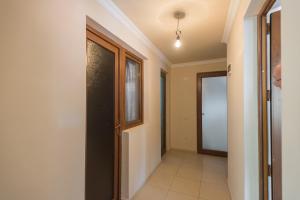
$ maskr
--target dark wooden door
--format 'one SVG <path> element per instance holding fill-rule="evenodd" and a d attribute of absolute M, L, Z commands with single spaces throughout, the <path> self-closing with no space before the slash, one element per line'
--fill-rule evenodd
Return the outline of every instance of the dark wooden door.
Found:
<path fill-rule="evenodd" d="M 281 147 L 281 140 L 282 142 L 281 135 L 281 88 L 274 85 L 275 80 L 274 76 L 271 75 L 271 118 L 271 140 L 272 172 L 272 194 L 273 200 L 282 200 L 282 168 Z M 271 14 L 271 32 L 270 36 L 271 40 L 270 39 L 271 49 L 271 73 L 274 74 L 274 69 L 280 65 L 281 65 L 281 12 L 279 11 Z"/>
<path fill-rule="evenodd" d="M 162 71 L 161 74 L 160 84 L 161 86 L 161 106 L 161 155 L 163 156 L 166 152 L 166 73 Z"/>
<path fill-rule="evenodd" d="M 100 38 L 97 34 L 87 30 L 87 58 L 86 81 L 86 156 L 86 174 L 85 197 L 86 200 L 110 200 L 119 198 L 118 188 L 119 180 L 118 170 L 119 162 L 118 164 L 119 130 L 119 116 L 118 95 L 119 91 L 118 83 L 119 65 L 118 61 L 119 57 L 119 51 L 116 47 Z"/>

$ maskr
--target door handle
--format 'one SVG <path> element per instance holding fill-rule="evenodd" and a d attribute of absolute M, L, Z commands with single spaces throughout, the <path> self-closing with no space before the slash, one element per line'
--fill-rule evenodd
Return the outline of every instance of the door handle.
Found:
<path fill-rule="evenodd" d="M 121 137 L 122 136 L 122 132 L 120 128 L 121 128 L 121 124 L 119 122 L 115 127 L 115 135 L 116 133 L 117 137 Z"/>
<path fill-rule="evenodd" d="M 119 124 L 116 125 L 115 128 L 116 129 L 120 128 L 121 126 L 120 122 Z"/>
<path fill-rule="evenodd" d="M 202 113 L 202 117 L 203 116 L 206 114 Z"/>

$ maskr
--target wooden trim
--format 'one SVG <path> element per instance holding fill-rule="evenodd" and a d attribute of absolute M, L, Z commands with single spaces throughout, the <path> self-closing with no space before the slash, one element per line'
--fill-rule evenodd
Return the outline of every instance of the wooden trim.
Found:
<path fill-rule="evenodd" d="M 209 72 L 197 73 L 197 78 L 196 82 L 197 86 L 197 98 L 196 102 L 197 106 L 197 152 L 203 154 L 207 154 L 216 156 L 227 157 L 227 152 L 211 150 L 203 149 L 203 143 L 202 145 L 203 140 L 202 136 L 202 78 L 210 77 L 214 77 L 227 76 L 227 71 L 218 71 L 214 72 Z"/>
<path fill-rule="evenodd" d="M 91 27 L 109 39 L 110 39 L 110 41 L 116 44 L 121 48 L 126 49 L 126 50 L 131 52 L 138 57 L 142 58 L 143 60 L 147 60 L 147 57 L 145 56 L 141 53 L 133 48 L 123 40 L 118 37 L 110 31 L 108 30 L 104 27 L 99 24 L 94 20 L 88 16 L 86 16 L 86 21 L 87 25 Z"/>
<path fill-rule="evenodd" d="M 207 72 L 197 73 L 197 77 L 205 78 L 210 77 L 214 77 L 227 76 L 227 71 L 216 71 L 214 72 Z"/>
<path fill-rule="evenodd" d="M 282 109 L 282 103 L 281 99 L 282 93 L 281 89 L 277 89 L 274 83 L 275 79 L 272 75 L 272 73 L 275 68 L 277 64 L 281 64 L 281 11 L 274 11 L 270 16 L 270 71 L 268 72 L 270 76 L 270 97 L 270 116 L 271 122 L 270 126 L 271 132 L 271 156 L 272 164 L 271 162 L 272 192 L 272 196 L 273 200 L 282 200 L 282 115 L 281 117 Z"/>
<path fill-rule="evenodd" d="M 274 4 L 276 0 L 267 0 L 264 5 L 258 16 L 258 93 L 259 91 L 258 98 L 258 121 L 259 129 L 258 133 L 259 143 L 259 177 L 260 182 L 259 186 L 259 193 L 260 191 L 259 198 L 261 200 L 268 200 L 268 126 L 267 103 L 267 44 L 267 14 Z"/>
<path fill-rule="evenodd" d="M 120 56 L 121 54 L 120 59 L 121 66 L 120 69 L 120 89 L 121 87 L 120 96 L 120 106 L 121 124 L 122 130 L 124 130 L 126 129 L 125 116 L 125 85 L 126 61 L 126 51 L 125 49 L 121 49 Z"/>
<path fill-rule="evenodd" d="M 168 73 L 165 69 L 164 69 L 161 68 L 161 73 L 163 73 L 166 77 Z"/>
<path fill-rule="evenodd" d="M 200 151 L 201 154 L 205 154 L 215 156 L 223 157 L 227 157 L 228 155 L 228 153 L 223 151 L 208 150 L 203 149 L 203 150 Z"/>
<path fill-rule="evenodd" d="M 125 57 L 123 58 L 124 62 L 122 68 L 124 68 L 122 73 L 123 77 L 122 89 L 124 92 L 123 101 L 122 103 L 124 108 L 123 117 L 122 115 L 123 123 L 123 130 L 132 128 L 143 124 L 144 122 L 144 77 L 143 60 L 131 53 L 132 52 L 125 51 L 123 55 Z M 140 84 L 140 101 L 139 103 L 140 119 L 134 121 L 128 122 L 126 122 L 126 116 L 125 118 L 126 110 L 125 101 L 126 93 L 125 89 L 126 79 L 126 58 L 128 58 L 136 62 L 140 65 L 140 71 L 141 75 Z"/>
<path fill-rule="evenodd" d="M 121 46 L 113 40 L 109 38 L 109 37 L 102 33 L 96 30 L 96 28 L 92 27 L 92 26 L 88 24 L 87 23 L 86 28 L 89 32 L 91 32 L 107 42 L 111 44 L 119 49 L 122 49 L 122 46 Z"/>
<path fill-rule="evenodd" d="M 161 76 L 164 76 L 166 79 L 167 73 L 168 72 L 162 69 L 161 70 Z"/>
<path fill-rule="evenodd" d="M 116 55 L 115 56 L 114 82 L 115 88 L 114 95 L 115 119 L 114 123 L 115 131 L 115 139 L 114 137 L 115 142 L 114 147 L 115 145 L 114 166 L 114 195 L 113 200 L 118 200 L 120 199 L 121 189 L 121 155 L 121 139 L 120 135 L 121 131 L 120 120 L 120 83 L 119 85 L 120 77 L 120 64 L 119 60 L 120 54 L 120 48 L 116 45 L 110 42 L 106 37 L 101 34 L 97 32 L 92 28 L 88 26 L 86 28 L 86 40 L 91 40 L 112 52 Z"/>
<path fill-rule="evenodd" d="M 116 54 L 115 61 L 115 109 L 115 153 L 116 151 L 115 155 L 115 181 L 114 185 L 115 193 L 114 198 L 116 199 L 120 199 L 121 183 L 121 139 L 120 134 L 121 130 L 120 123 L 120 109 L 119 94 L 120 90 L 119 83 L 119 70 L 120 66 L 119 63 L 119 59 L 120 53 L 118 48 L 118 54 Z"/>
<path fill-rule="evenodd" d="M 120 105 L 121 127 L 121 131 L 135 127 L 143 124 L 144 122 L 144 68 L 144 64 L 143 59 L 142 59 L 130 50 L 126 49 L 110 38 L 102 33 L 98 31 L 90 25 L 88 24 L 87 23 L 86 27 L 88 31 L 95 34 L 112 45 L 117 47 L 119 49 L 120 53 L 120 60 L 119 58 L 120 68 L 119 75 L 120 83 L 119 81 L 120 87 Z M 140 63 L 141 67 L 141 83 L 140 89 L 141 87 L 141 93 L 140 112 L 141 119 L 134 121 L 130 123 L 126 123 L 125 116 L 125 84 L 126 62 L 126 57 L 130 57 L 129 58 L 134 60 L 139 63 Z"/>
<path fill-rule="evenodd" d="M 104 40 L 96 34 L 92 32 L 91 32 L 88 28 L 86 32 L 87 38 L 88 39 L 95 42 L 96 43 L 97 43 L 116 54 L 118 58 L 119 50 L 116 46 L 111 44 Z M 118 65 L 118 61 L 116 58 L 117 63 Z"/>

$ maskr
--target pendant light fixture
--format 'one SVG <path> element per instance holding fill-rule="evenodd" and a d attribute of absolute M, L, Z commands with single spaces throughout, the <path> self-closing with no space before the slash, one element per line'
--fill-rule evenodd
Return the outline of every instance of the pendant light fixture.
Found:
<path fill-rule="evenodd" d="M 174 14 L 174 16 L 177 20 L 176 38 L 175 44 L 174 44 L 176 48 L 180 48 L 182 44 L 181 41 L 181 33 L 182 33 L 179 26 L 180 19 L 183 19 L 185 17 L 185 13 L 181 11 L 176 11 Z"/>

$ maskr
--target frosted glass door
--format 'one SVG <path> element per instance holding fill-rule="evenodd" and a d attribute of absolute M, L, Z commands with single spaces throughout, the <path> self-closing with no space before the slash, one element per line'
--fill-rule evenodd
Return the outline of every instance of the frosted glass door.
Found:
<path fill-rule="evenodd" d="M 203 149 L 208 150 L 220 151 L 227 152 L 227 84 L 226 77 L 209 77 L 207 78 L 202 78 L 202 143 Z"/>

